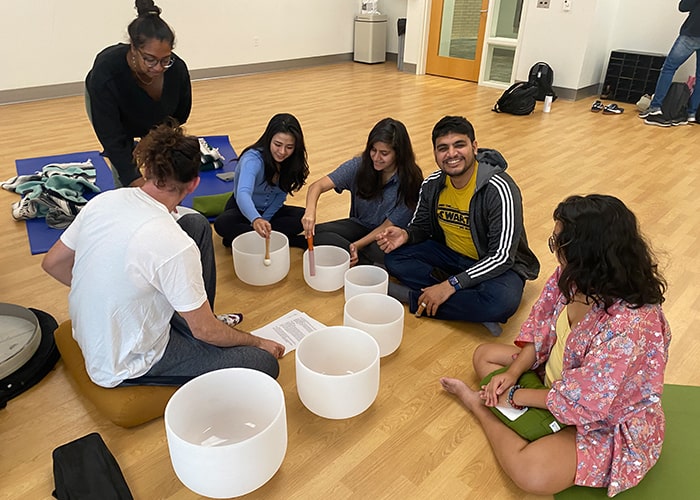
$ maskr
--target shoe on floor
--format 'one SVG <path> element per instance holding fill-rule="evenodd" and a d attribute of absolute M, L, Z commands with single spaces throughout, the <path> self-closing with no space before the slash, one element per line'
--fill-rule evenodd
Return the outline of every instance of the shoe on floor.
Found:
<path fill-rule="evenodd" d="M 603 110 L 605 106 L 603 104 L 600 100 L 596 100 L 591 107 L 591 111 L 594 112 L 599 112 Z"/>
<path fill-rule="evenodd" d="M 647 117 L 644 121 L 645 124 L 650 125 L 654 125 L 664 127 L 668 127 L 672 126 L 672 122 L 666 119 L 660 114 L 656 115 L 651 115 Z"/>
<path fill-rule="evenodd" d="M 228 326 L 233 328 L 240 324 L 243 320 L 243 313 L 229 313 L 227 314 L 222 314 L 216 315 L 216 318 Z"/>
<path fill-rule="evenodd" d="M 619 107 L 617 104 L 613 103 L 610 104 L 605 106 L 603 110 L 603 114 L 620 114 L 624 112 L 624 108 Z"/>
<path fill-rule="evenodd" d="M 671 124 L 674 126 L 687 125 L 689 124 L 689 122 L 687 118 L 680 118 L 682 119 L 677 119 L 671 120 Z"/>
<path fill-rule="evenodd" d="M 688 115 L 687 122 L 693 124 L 697 123 L 696 120 L 696 115 L 694 114 L 690 115 Z"/>
<path fill-rule="evenodd" d="M 20 200 L 16 202 L 11 205 L 11 213 L 13 218 L 18 221 L 23 220 L 32 219 L 37 217 L 38 210 L 36 200 L 28 198 L 27 195 Z"/>
<path fill-rule="evenodd" d="M 650 108 L 638 114 L 639 118 L 645 119 L 646 118 L 650 116 L 662 115 L 662 110 L 659 108 Z"/>

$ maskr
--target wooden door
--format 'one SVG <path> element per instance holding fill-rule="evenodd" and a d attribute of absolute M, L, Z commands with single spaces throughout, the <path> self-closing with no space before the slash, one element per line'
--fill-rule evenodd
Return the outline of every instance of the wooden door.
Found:
<path fill-rule="evenodd" d="M 433 0 L 431 7 L 426 72 L 434 75 L 470 81 L 478 81 L 482 49 L 484 41 L 489 0 Z"/>

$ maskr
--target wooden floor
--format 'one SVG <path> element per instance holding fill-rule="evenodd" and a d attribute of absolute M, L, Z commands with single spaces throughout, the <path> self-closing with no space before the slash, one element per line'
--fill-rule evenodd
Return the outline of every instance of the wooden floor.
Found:
<path fill-rule="evenodd" d="M 371 126 L 388 115 L 407 124 L 421 168 L 427 174 L 435 169 L 429 136 L 434 123 L 445 114 L 462 114 L 474 122 L 479 145 L 499 149 L 510 163 L 508 171 L 522 189 L 528 238 L 543 267 L 539 280 L 527 284 L 521 308 L 505 327 L 499 342 L 511 343 L 555 263 L 545 243 L 552 230 L 552 208 L 567 195 L 597 192 L 618 195 L 637 213 L 643 229 L 656 250 L 670 285 L 665 309 L 674 333 L 666 382 L 700 386 L 700 343 L 695 335 L 700 305 L 697 257 L 700 231 L 700 188 L 698 152 L 700 126 L 663 128 L 644 126 L 630 103 L 620 117 L 589 112 L 591 101 L 555 102 L 550 114 L 541 113 L 541 102 L 533 115 L 522 118 L 489 111 L 501 92 L 454 80 L 400 73 L 392 64 L 370 65 L 346 63 L 315 68 L 194 83 L 194 107 L 187 130 L 198 135 L 228 134 L 237 152 L 256 139 L 274 112 L 291 112 L 300 119 L 305 133 L 313 182 L 362 149 Z M 371 408 L 356 418 L 338 421 L 321 419 L 304 408 L 296 394 L 294 353 L 282 359 L 279 381 L 286 395 L 289 447 L 280 471 L 247 499 L 374 498 L 428 499 L 437 498 L 520 499 L 542 498 L 523 493 L 502 473 L 477 422 L 438 386 L 441 375 L 459 376 L 475 384 L 470 358 L 477 344 L 493 340 L 480 325 L 421 319 L 406 315 L 404 341 L 397 352 L 382 360 L 380 393 Z M 162 418 L 128 431 L 106 421 L 75 389 L 62 363 L 34 388 L 13 400 L 0 413 L 0 499 L 49 499 L 53 484 L 51 451 L 58 446 L 93 431 L 100 433 L 119 463 L 136 499 L 198 498 L 177 480 L 170 464 Z M 0 107 L 0 181 L 15 175 L 14 159 L 100 149 L 85 114 L 81 96 Z M 218 277 L 217 312 L 245 311 L 245 328 L 253 330 L 296 307 L 328 325 L 342 324 L 343 292 L 320 293 L 303 284 L 300 250 L 292 249 L 291 272 L 280 284 L 258 288 L 242 284 L 234 274 L 230 254 L 216 238 Z M 24 224 L 11 219 L 10 204 L 19 198 L 3 190 L 0 194 L 2 238 L 0 242 L 1 301 L 45 310 L 61 321 L 68 319 L 67 290 L 40 270 L 41 256 L 30 256 Z M 322 219 L 344 217 L 348 210 L 348 197 L 329 193 L 322 197 L 318 209 Z M 304 205 L 304 189 L 290 203 Z"/>

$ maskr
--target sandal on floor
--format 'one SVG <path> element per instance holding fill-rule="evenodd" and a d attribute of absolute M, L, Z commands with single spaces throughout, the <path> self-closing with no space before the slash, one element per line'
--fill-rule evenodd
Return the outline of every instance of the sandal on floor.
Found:
<path fill-rule="evenodd" d="M 596 100 L 591 107 L 591 111 L 594 112 L 599 112 L 603 110 L 605 106 L 603 104 L 600 100 Z"/>
<path fill-rule="evenodd" d="M 620 114 L 624 112 L 624 108 L 619 107 L 617 104 L 613 103 L 604 107 L 603 112 L 603 114 Z"/>
<path fill-rule="evenodd" d="M 233 328 L 240 324 L 243 320 L 243 313 L 229 313 L 227 314 L 222 314 L 216 315 L 216 318 L 228 326 Z"/>

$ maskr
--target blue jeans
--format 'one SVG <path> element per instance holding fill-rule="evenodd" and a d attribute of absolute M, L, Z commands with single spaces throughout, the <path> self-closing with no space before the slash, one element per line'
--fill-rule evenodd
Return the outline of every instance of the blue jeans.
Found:
<path fill-rule="evenodd" d="M 663 101 L 667 94 L 673 80 L 675 73 L 681 65 L 687 61 L 695 52 L 696 56 L 696 82 L 694 91 L 691 96 L 688 106 L 688 115 L 696 114 L 700 100 L 700 37 L 692 37 L 680 35 L 675 42 L 666 58 L 656 85 L 654 97 L 649 108 L 661 108 Z"/>
<path fill-rule="evenodd" d="M 476 261 L 450 249 L 446 245 L 430 240 L 415 244 L 405 245 L 385 255 L 385 264 L 389 273 L 411 289 L 409 295 L 410 301 L 409 310 L 414 313 L 418 306 L 417 302 L 423 288 L 434 285 L 445 280 L 440 271 L 449 275 L 458 274 L 473 265 Z M 524 279 L 511 269 L 491 279 L 482 282 L 472 287 L 459 290 L 438 308 L 435 317 L 439 319 L 468 321 L 473 322 L 504 322 L 515 313 L 519 306 L 524 286 Z"/>

